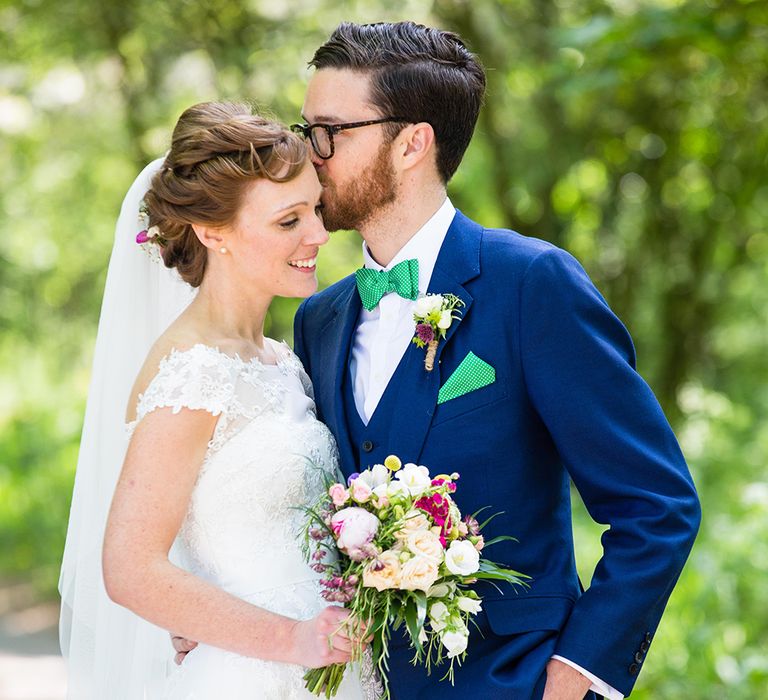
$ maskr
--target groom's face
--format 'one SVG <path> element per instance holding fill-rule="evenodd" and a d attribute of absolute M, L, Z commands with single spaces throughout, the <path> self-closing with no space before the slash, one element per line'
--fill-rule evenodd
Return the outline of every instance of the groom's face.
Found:
<path fill-rule="evenodd" d="M 312 160 L 323 188 L 324 222 L 327 230 L 352 229 L 361 230 L 369 219 L 384 206 L 394 201 L 397 193 L 397 180 L 391 156 L 391 144 L 386 138 L 383 124 L 378 124 L 340 131 L 333 135 L 334 155 L 325 161 L 312 151 Z M 322 123 L 339 125 L 376 119 L 384 116 L 369 100 L 369 78 L 367 74 L 345 69 L 324 68 L 316 71 L 309 83 L 302 112 L 303 118 L 310 124 Z"/>

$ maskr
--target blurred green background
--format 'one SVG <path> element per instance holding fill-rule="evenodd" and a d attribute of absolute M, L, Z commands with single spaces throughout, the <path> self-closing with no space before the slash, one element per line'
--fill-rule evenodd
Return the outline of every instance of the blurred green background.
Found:
<path fill-rule="evenodd" d="M 489 90 L 474 140 L 449 192 L 462 211 L 490 226 L 504 226 L 563 245 L 580 259 L 635 338 L 640 370 L 654 389 L 679 436 L 702 497 L 705 518 L 696 546 L 666 613 L 633 698 L 743 699 L 768 696 L 768 485 L 765 474 L 768 449 L 768 222 L 768 2 L 657 0 L 474 0 L 361 0 L 339 3 L 322 0 L 100 0 L 1 0 L 0 5 L 0 562 L 0 585 L 26 583 L 43 599 L 55 594 L 103 284 L 120 200 L 142 165 L 166 151 L 171 128 L 183 108 L 201 100 L 224 97 L 249 98 L 285 121 L 297 121 L 312 52 L 339 22 L 412 19 L 458 31 L 488 68 Z M 336 233 L 320 258 L 321 284 L 326 285 L 358 266 L 360 241 L 355 233 Z M 586 581 L 599 554 L 599 534 L 574 495 L 580 569 Z M 271 311 L 268 333 L 290 340 L 294 300 L 280 300 Z"/>

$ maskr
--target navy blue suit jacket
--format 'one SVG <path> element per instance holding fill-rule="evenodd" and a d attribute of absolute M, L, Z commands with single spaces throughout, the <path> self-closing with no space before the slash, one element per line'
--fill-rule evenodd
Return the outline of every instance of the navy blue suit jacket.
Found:
<path fill-rule="evenodd" d="M 654 395 L 635 369 L 634 347 L 626 330 L 573 257 L 550 244 L 506 230 L 486 229 L 457 212 L 441 249 L 429 287 L 430 293 L 452 293 L 465 302 L 461 321 L 452 323 L 431 373 L 424 370 L 424 351 L 412 344 L 406 352 L 397 385 L 389 387 L 392 410 L 361 465 L 355 461 L 345 418 L 341 386 L 361 305 L 352 275 L 303 302 L 295 319 L 295 349 L 314 383 L 318 414 L 336 436 L 346 475 L 394 454 L 439 472 L 460 472 L 456 502 L 465 514 L 490 504 L 489 512 L 504 511 L 487 526 L 485 536 L 514 535 L 520 542 L 495 544 L 487 556 L 532 576 L 530 588 L 522 590 L 484 588 L 484 614 L 479 616 L 482 635 L 472 631 L 467 662 L 456 672 L 456 686 L 438 682 L 440 671 L 430 677 L 407 664 L 410 653 L 404 645 L 393 650 L 392 694 L 397 698 L 466 697 L 540 698 L 545 665 L 552 653 L 561 654 L 629 695 L 668 598 L 690 551 L 700 520 L 699 502 L 682 453 Z M 568 479 L 572 478 L 594 521 L 610 526 L 602 538 L 604 553 L 586 590 L 582 593 L 575 567 Z M 440 387 L 470 351 L 496 368 L 495 383 L 438 405 Z"/>

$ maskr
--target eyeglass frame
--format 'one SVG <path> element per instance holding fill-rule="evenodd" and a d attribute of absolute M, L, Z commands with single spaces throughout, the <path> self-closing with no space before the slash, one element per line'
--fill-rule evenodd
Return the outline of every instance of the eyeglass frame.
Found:
<path fill-rule="evenodd" d="M 298 123 L 292 124 L 289 128 L 295 133 L 300 134 L 309 141 L 315 154 L 323 160 L 328 160 L 335 155 L 335 148 L 334 135 L 346 130 L 377 124 L 402 122 L 403 123 L 413 123 L 413 120 L 402 117 L 386 117 L 378 119 L 339 124 L 317 123 L 310 124 L 305 122 L 304 124 Z M 319 153 L 311 134 L 313 128 L 320 127 L 324 129 L 328 136 L 330 147 L 330 154 L 326 156 Z"/>

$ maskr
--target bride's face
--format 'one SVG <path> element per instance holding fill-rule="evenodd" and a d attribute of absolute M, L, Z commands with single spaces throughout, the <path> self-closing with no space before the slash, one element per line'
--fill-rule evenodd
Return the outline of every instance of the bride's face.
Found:
<path fill-rule="evenodd" d="M 317 291 L 316 263 L 319 247 L 328 241 L 328 234 L 323 224 L 320 200 L 322 189 L 315 171 L 308 161 L 300 174 L 291 181 L 279 183 L 262 178 L 249 186 L 234 224 L 226 234 L 224 242 L 228 250 L 228 261 L 244 284 L 269 296 L 306 297 Z"/>

